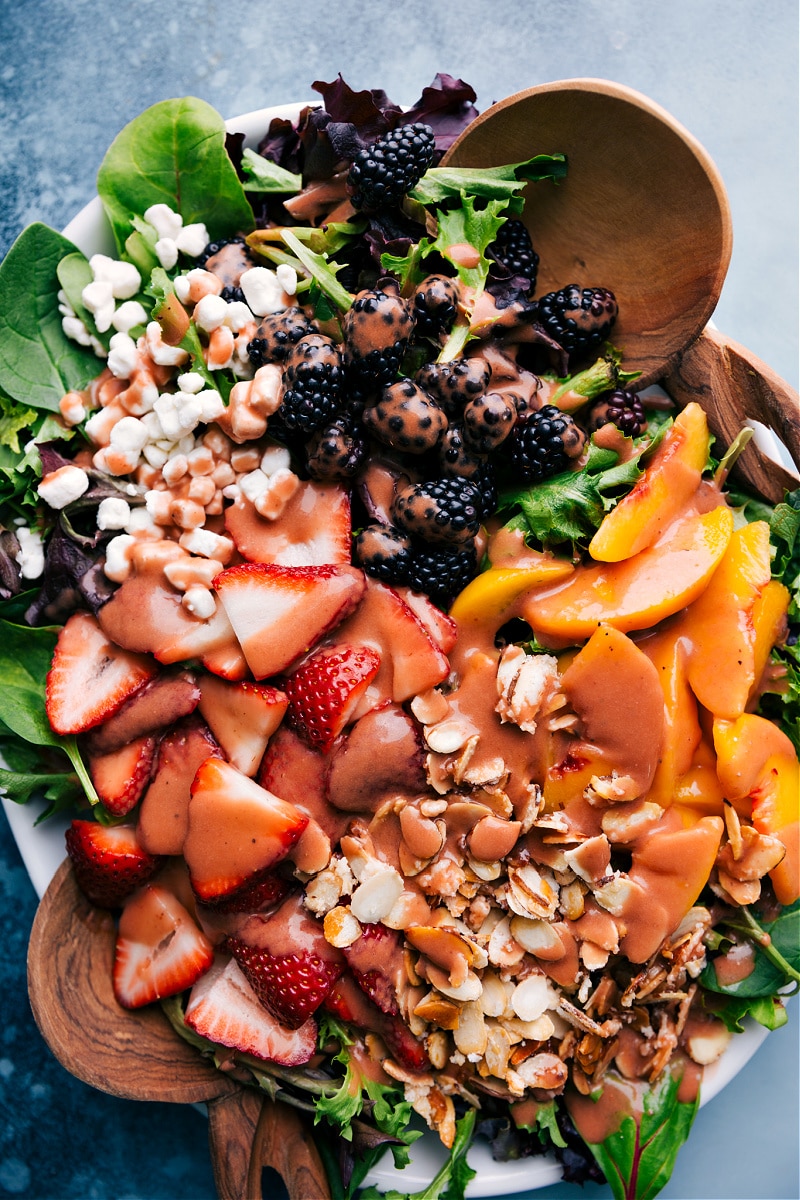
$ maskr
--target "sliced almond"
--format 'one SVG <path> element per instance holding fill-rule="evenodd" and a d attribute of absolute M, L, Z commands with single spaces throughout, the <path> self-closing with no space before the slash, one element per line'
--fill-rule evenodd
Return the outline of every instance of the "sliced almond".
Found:
<path fill-rule="evenodd" d="M 527 1088 L 541 1088 L 551 1091 L 560 1091 L 565 1085 L 568 1075 L 568 1069 L 566 1065 L 557 1055 L 545 1052 L 534 1055 L 528 1058 L 516 1068 L 516 1073 L 524 1082 Z"/>
<path fill-rule="evenodd" d="M 338 906 L 326 913 L 323 924 L 323 931 L 326 941 L 331 945 L 338 948 L 342 948 L 352 945 L 361 935 L 362 931 L 359 922 L 346 906 Z"/>
<path fill-rule="evenodd" d="M 511 995 L 511 1006 L 515 1014 L 523 1021 L 535 1021 L 549 1009 L 555 1009 L 558 1003 L 559 997 L 544 974 L 533 974 L 528 976 L 515 987 Z"/>
<path fill-rule="evenodd" d="M 446 997 L 441 993 L 434 989 L 426 994 L 413 1010 L 415 1015 L 425 1021 L 443 1030 L 451 1030 L 456 1029 L 459 1023 L 461 1007 L 458 1003 Z"/>
<path fill-rule="evenodd" d="M 447 973 L 433 964 L 429 964 L 427 968 L 428 981 L 438 990 L 451 999 L 463 1002 L 479 1000 L 483 989 L 480 977 L 472 971 L 468 971 L 466 977 L 462 983 L 457 986 L 451 984 Z"/>
<path fill-rule="evenodd" d="M 511 931 L 509 919 L 507 917 L 500 920 L 491 932 L 487 949 L 490 963 L 499 967 L 514 967 L 524 958 L 524 948 L 516 941 Z"/>
<path fill-rule="evenodd" d="M 388 915 L 404 890 L 403 878 L 395 869 L 387 866 L 366 878 L 355 890 L 351 898 L 351 910 L 355 918 L 364 923 L 375 923 Z"/>
<path fill-rule="evenodd" d="M 556 961 L 564 957 L 566 953 L 565 945 L 550 923 L 540 920 L 517 916 L 510 919 L 510 930 L 515 940 L 527 951 L 537 957 L 546 961 Z"/>
<path fill-rule="evenodd" d="M 520 868 L 510 867 L 508 873 L 508 893 L 507 897 L 509 906 L 518 916 L 551 919 L 555 914 L 558 903 L 558 888 L 553 879 L 538 871 L 534 865 L 530 863 Z"/>
<path fill-rule="evenodd" d="M 479 1000 L 463 1003 L 457 1028 L 453 1032 L 453 1039 L 456 1047 L 460 1052 L 468 1057 L 475 1056 L 483 1056 L 487 1046 L 488 1032 Z"/>
<path fill-rule="evenodd" d="M 719 1023 L 705 1031 L 691 1035 L 686 1041 L 686 1049 L 693 1061 L 703 1066 L 709 1065 L 717 1060 L 726 1049 L 733 1035 Z"/>

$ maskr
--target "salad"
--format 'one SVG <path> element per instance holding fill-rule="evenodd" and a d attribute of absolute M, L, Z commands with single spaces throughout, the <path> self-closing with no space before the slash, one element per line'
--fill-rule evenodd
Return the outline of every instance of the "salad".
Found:
<path fill-rule="evenodd" d="M 50 813 L 75 812 L 66 841 L 78 883 L 92 902 L 119 913 L 113 988 L 123 1008 L 160 1003 L 176 1032 L 227 1072 L 310 1114 L 336 1196 L 353 1196 L 384 1152 L 402 1166 L 425 1125 L 436 1132 L 450 1155 L 424 1196 L 461 1196 L 474 1173 L 465 1156 L 474 1137 L 487 1139 L 497 1160 L 553 1153 L 570 1180 L 605 1179 L 623 1200 L 657 1195 L 693 1122 L 705 1066 L 717 1060 L 747 1017 L 776 1029 L 800 980 L 798 802 L 800 727 L 800 491 L 774 506 L 738 490 L 729 475 L 746 437 L 718 446 L 697 403 L 678 411 L 658 389 L 639 393 L 612 338 L 618 301 L 600 279 L 537 295 L 537 251 L 523 219 L 525 189 L 554 188 L 570 167 L 560 154 L 482 171 L 439 167 L 442 154 L 475 114 L 470 87 L 440 75 L 409 111 L 336 79 L 293 121 L 274 119 L 254 152 L 201 100 L 160 102 L 121 131 L 101 166 L 97 186 L 117 249 L 89 257 L 42 224 L 25 229 L 0 268 L 0 745 L 4 794 L 20 802 L 43 794 Z"/>

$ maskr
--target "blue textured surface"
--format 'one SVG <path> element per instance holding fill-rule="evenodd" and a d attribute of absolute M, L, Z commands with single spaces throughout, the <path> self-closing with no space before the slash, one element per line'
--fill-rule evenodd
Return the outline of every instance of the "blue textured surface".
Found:
<path fill-rule="evenodd" d="M 246 18 L 212 0 L 168 6 L 159 0 L 22 0 L 0 0 L 3 55 L 0 64 L 0 254 L 33 218 L 61 228 L 90 197 L 102 153 L 122 125 L 149 104 L 168 95 L 198 94 L 227 115 L 310 95 L 310 82 L 341 74 L 355 87 L 383 86 L 397 102 L 412 102 L 439 69 L 460 76 L 477 88 L 480 108 L 520 88 L 560 77 L 599 76 L 630 84 L 671 110 L 715 157 L 729 190 L 735 229 L 734 256 L 715 320 L 722 330 L 757 353 L 797 386 L 797 160 L 798 80 L 797 7 L 794 0 L 757 4 L 686 0 L 659 5 L 627 0 L 496 0 L 491 8 L 480 0 L 410 0 L 285 6 L 270 0 L 248 7 Z M 72 1080 L 51 1058 L 34 1027 L 25 996 L 25 951 L 36 900 L 5 823 L 0 817 L 0 920 L 4 934 L 0 1071 L 0 1195 L 43 1200 L 205 1200 L 214 1196 L 203 1117 L 190 1109 L 116 1101 Z M 776 1033 L 730 1087 L 701 1113 L 664 1196 L 666 1200 L 798 1200 L 798 1010 L 794 1003 L 789 1028 Z M 534 1193 L 541 1200 L 607 1200 L 609 1189 L 560 1185 Z"/>

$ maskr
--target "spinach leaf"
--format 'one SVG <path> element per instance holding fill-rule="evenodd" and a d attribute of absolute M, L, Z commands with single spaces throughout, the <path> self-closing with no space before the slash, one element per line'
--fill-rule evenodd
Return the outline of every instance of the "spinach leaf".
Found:
<path fill-rule="evenodd" d="M 724 922 L 722 927 L 744 934 L 754 945 L 754 967 L 752 972 L 743 979 L 727 985 L 719 983 L 713 960 L 707 964 L 700 977 L 701 985 L 709 991 L 741 999 L 767 998 L 775 995 L 778 990 L 793 983 L 796 990 L 800 979 L 800 900 L 785 909 L 775 921 L 762 925 L 757 922 L 748 908 L 743 908 Z"/>
<path fill-rule="evenodd" d="M 49 628 L 31 628 L 0 620 L 0 725 L 5 732 L 13 734 L 22 742 L 37 747 L 59 750 L 66 754 L 91 804 L 97 804 L 98 797 L 84 764 L 74 736 L 61 737 L 52 730 L 46 713 L 45 698 L 46 679 L 57 637 L 57 631 Z M 12 781 L 19 790 L 21 781 Z"/>
<path fill-rule="evenodd" d="M 58 413 L 60 399 L 68 390 L 82 390 L 99 372 L 99 362 L 93 351 L 68 339 L 62 329 L 58 297 L 60 286 L 57 274 L 58 264 L 65 256 L 78 253 L 75 246 L 60 234 L 39 222 L 27 227 L 19 236 L 0 265 L 0 391 L 19 403 Z"/>
<path fill-rule="evenodd" d="M 253 214 L 235 169 L 225 149 L 225 125 L 219 114 L 208 103 L 193 97 L 161 101 L 147 109 L 120 132 L 105 155 L 98 174 L 98 191 L 111 224 L 119 254 L 123 253 L 127 239 L 135 230 L 134 215 L 142 216 L 152 204 L 165 203 L 182 215 L 185 223 L 204 222 L 212 239 L 253 229 Z"/>
<path fill-rule="evenodd" d="M 783 1003 L 774 996 L 748 998 L 725 997 L 711 1007 L 711 1011 L 723 1022 L 728 1030 L 737 1033 L 744 1032 L 743 1020 L 749 1017 L 769 1030 L 773 1031 L 787 1023 L 788 1017 Z"/>
<path fill-rule="evenodd" d="M 693 1102 L 683 1102 L 678 1099 L 680 1079 L 667 1073 L 656 1085 L 645 1093 L 641 1114 L 636 1118 L 630 1115 L 624 1117 L 617 1131 L 600 1143 L 586 1143 L 606 1177 L 616 1200 L 652 1200 L 669 1180 L 678 1152 L 687 1138 L 699 1105 L 699 1094 Z"/>

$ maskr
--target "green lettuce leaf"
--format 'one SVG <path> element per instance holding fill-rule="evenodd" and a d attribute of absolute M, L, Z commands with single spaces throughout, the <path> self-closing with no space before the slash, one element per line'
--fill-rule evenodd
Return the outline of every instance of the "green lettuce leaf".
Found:
<path fill-rule="evenodd" d="M 466 1156 L 472 1141 L 477 1115 L 476 1110 L 471 1109 L 456 1124 L 456 1133 L 448 1158 L 429 1185 L 420 1191 L 410 1194 L 391 1190 L 386 1193 L 381 1193 L 374 1187 L 366 1188 L 360 1195 L 360 1200 L 464 1200 L 466 1186 L 477 1174 L 468 1164 Z"/>
<path fill-rule="evenodd" d="M 539 155 L 523 162 L 490 168 L 439 167 L 429 169 L 410 193 L 411 198 L 426 206 L 438 205 L 466 194 L 487 199 L 501 199 L 508 202 L 520 192 L 530 182 L 548 180 L 558 182 L 567 175 L 567 160 L 563 154 L 550 155 Z"/>
<path fill-rule="evenodd" d="M 302 176 L 288 171 L 246 147 L 242 155 L 242 170 L 245 175 L 244 186 L 246 190 L 261 193 L 294 194 L 300 191 L 303 185 Z"/>
<path fill-rule="evenodd" d="M 722 926 L 747 938 L 754 945 L 754 966 L 752 972 L 742 979 L 730 984 L 719 984 L 713 960 L 707 964 L 700 976 L 700 983 L 706 990 L 739 999 L 771 998 L 780 990 L 792 984 L 797 991 L 800 981 L 800 900 L 782 911 L 780 916 L 772 922 L 761 924 L 756 920 L 749 908 L 742 908 L 725 920 Z"/>

